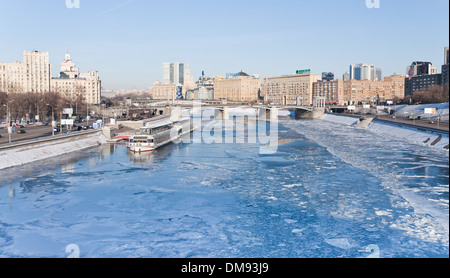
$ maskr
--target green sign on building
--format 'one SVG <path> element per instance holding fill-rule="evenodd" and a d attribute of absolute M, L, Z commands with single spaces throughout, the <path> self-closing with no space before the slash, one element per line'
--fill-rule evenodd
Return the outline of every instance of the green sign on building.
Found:
<path fill-rule="evenodd" d="M 304 74 L 311 73 L 311 70 L 309 69 L 305 69 L 307 70 L 298 70 L 297 69 L 296 74 Z"/>

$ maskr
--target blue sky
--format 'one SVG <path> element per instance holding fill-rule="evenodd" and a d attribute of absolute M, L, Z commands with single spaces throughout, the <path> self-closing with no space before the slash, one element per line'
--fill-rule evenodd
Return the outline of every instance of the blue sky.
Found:
<path fill-rule="evenodd" d="M 80 0 L 80 9 L 67 9 L 65 0 L 0 0 L 0 16 L 2 23 L 0 30 L 0 62 L 22 61 L 23 50 L 49 51 L 54 77 L 58 74 L 60 64 L 68 50 L 81 71 L 99 70 L 104 89 L 147 88 L 162 77 L 162 63 L 172 61 L 189 62 L 192 74 L 196 80 L 203 70 L 211 76 L 241 71 L 270 76 L 290 74 L 299 69 L 311 69 L 316 75 L 324 71 L 333 71 L 339 78 L 352 64 L 364 62 L 381 67 L 385 76 L 396 72 L 405 74 L 406 66 L 417 60 L 430 61 L 440 69 L 444 59 L 444 47 L 449 45 L 449 0 L 380 0 L 380 9 L 368 9 L 364 0 L 279 0 L 275 1 L 259 0 L 230 0 L 226 1 L 186 0 L 155 1 L 143 0 Z"/>

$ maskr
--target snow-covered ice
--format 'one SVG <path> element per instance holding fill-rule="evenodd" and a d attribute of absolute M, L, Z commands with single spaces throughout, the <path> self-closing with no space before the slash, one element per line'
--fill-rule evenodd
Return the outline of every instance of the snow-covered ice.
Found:
<path fill-rule="evenodd" d="M 124 146 L 103 146 L 66 157 L 62 160 L 57 158 L 12 169 L 0 171 L 0 257 L 67 257 L 66 246 L 74 244 L 80 247 L 80 257 L 221 258 L 266 257 L 270 258 L 353 257 L 360 258 L 375 255 L 382 257 L 449 257 L 448 211 L 448 153 L 367 130 L 354 130 L 347 125 L 328 121 L 292 121 L 283 121 L 280 127 L 280 139 L 293 139 L 279 146 L 277 154 L 261 155 L 258 144 L 172 144 L 151 154 L 131 155 Z"/>

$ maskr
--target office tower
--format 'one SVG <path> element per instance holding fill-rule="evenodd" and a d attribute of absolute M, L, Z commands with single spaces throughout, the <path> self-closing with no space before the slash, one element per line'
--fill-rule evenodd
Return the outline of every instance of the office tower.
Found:
<path fill-rule="evenodd" d="M 355 80 L 370 80 L 375 81 L 380 79 L 380 77 L 378 77 L 377 72 L 378 70 L 376 66 L 362 63 L 361 64 L 351 65 L 350 68 L 350 79 Z"/>
<path fill-rule="evenodd" d="M 162 84 L 166 85 L 171 84 L 179 84 L 184 85 L 184 73 L 185 75 L 184 68 L 184 63 L 175 62 L 173 63 L 163 63 L 163 79 Z"/>
<path fill-rule="evenodd" d="M 377 68 L 376 71 L 377 77 L 378 79 L 376 80 L 382 81 L 384 80 L 383 73 L 382 69 L 381 68 Z"/>
<path fill-rule="evenodd" d="M 343 75 L 343 80 L 345 81 L 349 81 L 351 79 L 350 76 L 350 72 L 345 72 Z"/>
<path fill-rule="evenodd" d="M 449 61 L 450 59 L 449 54 L 450 56 L 449 51 L 449 47 L 447 47 L 449 46 L 445 47 L 444 52 L 444 65 L 449 65 Z"/>
<path fill-rule="evenodd" d="M 412 77 L 424 75 L 430 75 L 437 74 L 437 68 L 433 66 L 431 62 L 414 61 L 411 65 L 407 67 L 406 72 L 407 77 Z"/>

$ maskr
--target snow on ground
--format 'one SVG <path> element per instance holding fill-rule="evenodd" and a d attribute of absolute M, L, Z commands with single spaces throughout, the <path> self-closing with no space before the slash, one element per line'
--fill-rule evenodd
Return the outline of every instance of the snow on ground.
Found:
<path fill-rule="evenodd" d="M 404 105 L 393 107 L 393 109 L 397 111 L 395 114 L 398 117 L 408 117 L 411 115 L 421 116 L 424 118 L 429 118 L 433 119 L 440 116 L 440 121 L 445 122 L 449 122 L 449 103 L 442 103 L 440 104 L 435 104 L 413 105 Z M 436 108 L 436 113 L 432 114 L 425 114 L 425 108 Z"/>
<path fill-rule="evenodd" d="M 367 130 L 378 134 L 392 138 L 396 138 L 436 149 L 445 151 L 449 152 L 448 148 L 444 150 L 444 147 L 449 145 L 449 135 L 444 132 L 441 133 L 437 132 L 427 131 L 405 126 L 403 127 L 392 123 L 384 122 L 373 122 L 368 128 Z M 347 116 L 332 114 L 327 114 L 321 119 L 323 120 L 336 123 L 343 124 L 347 126 L 352 126 L 359 119 L 352 117 Z"/>

